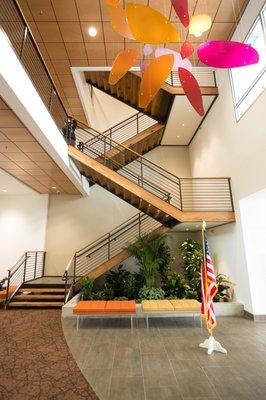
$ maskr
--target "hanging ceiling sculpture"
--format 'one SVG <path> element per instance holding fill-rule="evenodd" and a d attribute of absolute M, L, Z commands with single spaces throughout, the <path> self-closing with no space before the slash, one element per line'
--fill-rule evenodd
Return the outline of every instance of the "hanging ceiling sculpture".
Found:
<path fill-rule="evenodd" d="M 106 0 L 111 25 L 115 32 L 124 38 L 143 43 L 143 54 L 136 50 L 124 50 L 119 52 L 113 64 L 109 77 L 110 86 L 116 84 L 130 69 L 139 59 L 141 80 L 138 106 L 145 109 L 154 98 L 172 71 L 178 72 L 180 82 L 185 94 L 192 106 L 200 116 L 204 115 L 203 101 L 200 88 L 196 78 L 193 74 L 192 65 L 188 58 L 194 53 L 193 45 L 187 41 L 181 44 L 180 52 L 161 46 L 171 42 L 180 42 L 180 36 L 173 25 L 164 15 L 150 7 L 142 4 L 128 3 L 123 9 L 119 4 L 121 0 Z M 198 58 L 205 65 L 215 68 L 236 68 L 258 63 L 260 54 L 251 46 L 240 42 L 216 40 L 201 43 L 197 51 Z M 189 16 L 188 5 L 188 0 L 170 0 L 175 11 L 183 26 L 189 30 L 189 34 L 198 37 L 210 29 L 212 22 L 209 15 L 203 14 Z M 153 45 L 157 45 L 154 51 Z"/>

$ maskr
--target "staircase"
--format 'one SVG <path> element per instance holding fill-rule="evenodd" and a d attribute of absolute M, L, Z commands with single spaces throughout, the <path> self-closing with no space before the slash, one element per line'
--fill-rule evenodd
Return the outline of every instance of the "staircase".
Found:
<path fill-rule="evenodd" d="M 64 283 L 56 283 L 52 284 L 46 283 L 38 283 L 38 279 L 35 281 L 29 282 L 22 285 L 16 293 L 8 304 L 8 308 L 42 308 L 46 309 L 51 308 L 60 308 L 64 305 L 65 291 L 65 287 Z"/>
<path fill-rule="evenodd" d="M 166 227 L 143 213 L 137 213 L 137 214 L 107 233 L 85 247 L 76 252 L 71 259 L 62 278 L 65 280 L 66 294 L 65 301 L 68 301 L 75 292 L 78 287 L 79 281 L 82 277 L 87 276 L 94 279 L 102 275 L 122 262 L 130 256 L 129 252 L 125 248 L 128 243 L 133 243 L 138 236 L 149 235 L 163 234 L 170 230 L 170 227 Z"/>
<path fill-rule="evenodd" d="M 69 154 L 73 159 L 81 173 L 90 179 L 108 190 L 166 226 L 174 223 L 194 221 L 218 221 L 229 222 L 234 221 L 234 215 L 230 182 L 230 178 L 179 178 L 150 161 L 131 149 L 117 142 L 110 137 L 97 132 L 80 123 L 76 132 L 76 139 L 77 147 L 69 146 Z"/>
<path fill-rule="evenodd" d="M 151 102 L 146 109 L 143 110 L 138 107 L 138 100 L 141 78 L 139 73 L 129 72 L 115 85 L 109 85 L 108 81 L 109 75 L 109 71 L 86 71 L 85 76 L 87 83 L 118 99 L 153 118 L 162 123 L 166 123 L 174 97 L 172 93 L 168 91 L 164 88 L 160 90 L 156 96 Z"/>

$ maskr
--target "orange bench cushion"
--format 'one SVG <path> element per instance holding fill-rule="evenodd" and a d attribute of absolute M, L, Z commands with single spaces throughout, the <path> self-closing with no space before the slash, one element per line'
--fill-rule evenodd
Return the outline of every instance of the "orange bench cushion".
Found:
<path fill-rule="evenodd" d="M 107 301 L 106 307 L 106 311 L 108 312 L 135 313 L 136 311 L 136 305 L 134 300 L 124 300 L 118 301 L 112 300 L 114 301 Z"/>
<path fill-rule="evenodd" d="M 100 313 L 104 313 L 105 311 L 106 301 L 104 300 L 86 300 L 84 301 L 79 301 L 77 305 L 73 308 L 73 313 L 80 314 L 95 313 L 99 312 Z"/>

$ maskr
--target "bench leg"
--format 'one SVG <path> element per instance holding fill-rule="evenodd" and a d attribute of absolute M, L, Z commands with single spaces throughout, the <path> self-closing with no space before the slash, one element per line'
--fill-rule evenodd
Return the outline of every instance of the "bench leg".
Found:
<path fill-rule="evenodd" d="M 133 316 L 132 314 L 130 318 L 131 322 L 131 329 L 133 329 Z"/>
<path fill-rule="evenodd" d="M 200 313 L 200 326 L 202 330 L 203 325 L 202 321 L 202 317 Z"/>
<path fill-rule="evenodd" d="M 149 324 L 148 315 L 145 316 L 146 322 L 146 328 L 148 329 L 149 328 Z"/>
<path fill-rule="evenodd" d="M 193 312 L 193 324 L 195 327 L 195 314 Z"/>
<path fill-rule="evenodd" d="M 79 316 L 77 314 L 76 328 L 78 332 L 79 329 Z"/>

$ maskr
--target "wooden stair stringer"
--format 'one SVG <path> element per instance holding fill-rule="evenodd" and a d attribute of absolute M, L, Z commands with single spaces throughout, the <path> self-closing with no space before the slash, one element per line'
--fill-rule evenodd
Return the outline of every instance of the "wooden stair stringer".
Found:
<path fill-rule="evenodd" d="M 69 156 L 81 164 L 80 169 L 84 170 L 84 166 L 86 167 L 89 175 L 98 175 L 100 184 L 103 185 L 103 182 L 110 182 L 114 185 L 119 186 L 127 196 L 134 198 L 138 201 L 142 199 L 149 204 L 162 211 L 165 215 L 169 215 L 174 219 L 179 222 L 202 221 L 218 221 L 231 222 L 235 221 L 235 216 L 234 212 L 216 212 L 212 211 L 194 212 L 183 212 L 155 195 L 151 193 L 109 168 L 72 146 L 68 146 Z"/>

